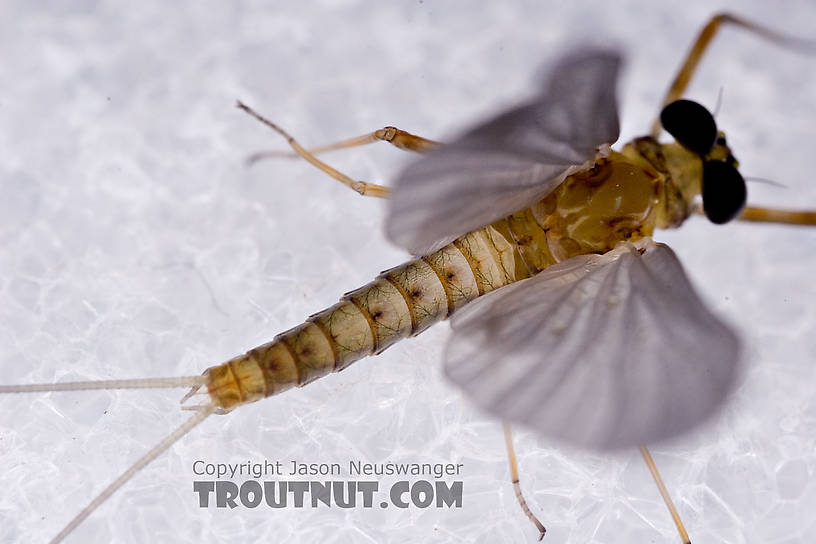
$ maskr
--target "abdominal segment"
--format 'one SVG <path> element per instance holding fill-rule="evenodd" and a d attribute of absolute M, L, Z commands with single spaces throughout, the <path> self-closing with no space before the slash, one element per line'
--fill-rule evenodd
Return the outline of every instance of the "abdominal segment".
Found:
<path fill-rule="evenodd" d="M 418 334 L 479 296 L 537 273 L 550 265 L 580 254 L 607 252 L 621 241 L 638 239 L 651 234 L 662 188 L 658 175 L 626 161 L 614 153 L 589 170 L 570 176 L 546 198 L 532 206 L 463 236 L 438 251 L 383 272 L 371 283 L 345 294 L 337 304 L 310 317 L 302 324 L 279 335 L 272 341 L 207 371 L 209 393 L 216 405 L 225 410 L 307 384 L 331 372 L 339 371 L 363 357 L 380 353 L 401 339 Z"/>
<path fill-rule="evenodd" d="M 517 252 L 512 244 L 493 227 L 487 226 L 463 236 L 434 253 L 405 263 L 382 273 L 372 282 L 345 295 L 337 304 L 308 318 L 306 322 L 279 335 L 272 341 L 218 366 L 208 369 L 208 390 L 214 402 L 225 410 L 306 384 L 331 372 L 338 371 L 366 356 L 380 353 L 401 339 L 418 334 L 437 322 L 445 319 L 461 306 L 483 294 L 527 276 L 526 271 L 518 277 L 515 267 Z"/>

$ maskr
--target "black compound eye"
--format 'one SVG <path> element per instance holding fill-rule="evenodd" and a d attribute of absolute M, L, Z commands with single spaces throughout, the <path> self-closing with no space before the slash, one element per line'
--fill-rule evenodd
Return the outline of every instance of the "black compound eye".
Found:
<path fill-rule="evenodd" d="M 702 191 L 703 207 L 706 215 L 714 224 L 724 224 L 737 216 L 745 204 L 747 193 L 745 183 L 740 173 L 731 165 L 726 162 L 712 160 L 705 162 L 702 183 Z"/>
<path fill-rule="evenodd" d="M 661 124 L 675 139 L 679 143 L 690 150 L 705 156 L 711 149 L 717 137 L 717 128 L 713 117 L 707 109 L 698 103 L 689 100 L 681 99 L 673 102 L 664 107 L 660 115 Z"/>

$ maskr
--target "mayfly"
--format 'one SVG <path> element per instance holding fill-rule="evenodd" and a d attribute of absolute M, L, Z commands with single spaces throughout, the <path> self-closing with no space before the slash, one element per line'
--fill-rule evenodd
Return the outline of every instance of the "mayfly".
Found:
<path fill-rule="evenodd" d="M 660 117 L 649 135 L 629 142 L 618 151 L 610 149 L 618 136 L 615 84 L 621 59 L 613 51 L 585 50 L 566 55 L 556 64 L 544 89 L 529 102 L 480 124 L 445 146 L 392 127 L 322 148 L 306 150 L 280 128 L 241 105 L 283 135 L 300 156 L 365 196 L 391 197 L 386 232 L 393 242 L 420 257 L 384 272 L 374 282 L 344 295 L 340 302 L 263 345 L 204 372 L 203 376 L 1 387 L 0 393 L 112 388 L 192 387 L 182 402 L 198 396 L 205 398 L 188 421 L 154 447 L 80 512 L 52 541 L 59 542 L 132 476 L 207 417 L 310 383 L 452 316 L 453 335 L 446 353 L 445 372 L 475 403 L 504 420 L 580 446 L 602 450 L 638 446 L 661 485 L 645 444 L 677 435 L 709 417 L 725 400 L 739 372 L 740 346 L 735 334 L 706 309 L 692 288 L 672 250 L 651 240 L 654 229 L 676 227 L 698 210 L 716 224 L 736 219 L 816 224 L 816 213 L 745 207 L 746 191 L 736 160 L 711 114 L 699 104 L 681 98 L 707 45 L 722 24 L 733 24 L 785 45 L 806 45 L 738 18 L 720 14 L 706 25 L 667 93 Z M 385 140 L 398 147 L 426 155 L 397 176 L 393 189 L 353 180 L 315 157 L 318 152 Z M 545 532 L 521 498 L 510 433 L 505 427 L 513 484 L 525 513 Z M 672 144 L 657 141 L 662 128 L 674 137 Z M 675 517 L 682 539 L 689 541 L 679 518 Z M 672 509 L 665 487 L 660 491 Z"/>

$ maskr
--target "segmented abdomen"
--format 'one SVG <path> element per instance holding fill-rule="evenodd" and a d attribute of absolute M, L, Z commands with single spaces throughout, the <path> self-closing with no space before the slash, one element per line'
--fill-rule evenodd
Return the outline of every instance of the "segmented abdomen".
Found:
<path fill-rule="evenodd" d="M 593 168 L 568 177 L 547 197 L 530 207 L 463 236 L 436 252 L 384 272 L 373 282 L 345 295 L 339 303 L 310 317 L 305 323 L 279 335 L 272 341 L 226 363 L 208 370 L 208 390 L 215 403 L 226 409 L 281 392 L 294 386 L 302 386 L 330 372 L 341 370 L 358 359 L 381 352 L 400 339 L 417 334 L 482 294 L 537 273 L 551 265 L 579 254 L 609 252 L 618 242 L 652 235 L 663 186 L 662 177 L 631 162 L 613 151 L 608 159 L 599 160 Z"/>
<path fill-rule="evenodd" d="M 515 246 L 490 225 L 463 236 L 438 251 L 383 272 L 372 282 L 345 295 L 337 304 L 310 317 L 302 324 L 279 335 L 272 341 L 207 371 L 209 378 L 208 389 L 214 401 L 223 408 L 228 410 L 238 405 L 279 393 L 295 386 L 302 386 L 328 373 L 341 370 L 358 359 L 381 352 L 403 338 L 418 334 L 476 297 L 527 276 L 527 271 L 517 266 L 518 253 Z"/>

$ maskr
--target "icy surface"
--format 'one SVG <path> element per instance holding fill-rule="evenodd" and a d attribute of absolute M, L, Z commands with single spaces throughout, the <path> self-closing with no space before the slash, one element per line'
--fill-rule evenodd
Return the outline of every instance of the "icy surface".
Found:
<path fill-rule="evenodd" d="M 47 3 L 6 0 L 0 10 L 0 384 L 189 375 L 260 344 L 407 257 L 381 236 L 382 201 L 361 198 L 303 163 L 277 160 L 246 168 L 242 159 L 253 150 L 283 147 L 281 140 L 233 107 L 238 97 L 259 108 L 307 144 L 322 143 L 392 124 L 426 136 L 444 138 L 486 112 L 533 90 L 536 71 L 561 51 L 588 42 L 619 46 L 628 58 L 620 88 L 624 140 L 646 131 L 680 58 L 711 11 L 711 2 L 689 1 L 679 10 L 638 2 L 363 2 L 332 0 L 297 8 L 290 2 L 142 2 L 126 8 L 119 2 L 74 2 L 45 7 Z M 512 497 L 500 426 L 473 409 L 441 378 L 440 357 L 449 328 L 444 324 L 311 386 L 208 420 L 131 481 L 75 531 L 72 542 L 475 542 L 534 542 L 536 534 Z M 680 230 L 659 235 L 677 251 L 706 300 L 742 333 L 749 367 L 741 387 L 720 418 L 704 429 L 652 449 L 694 542 L 804 542 L 816 529 L 816 364 L 815 229 L 739 224 L 717 227 L 695 218 Z M 108 483 L 187 416 L 176 409 L 181 390 L 14 395 L 0 398 L 0 542 L 34 542 L 49 539 Z M 716 41 L 688 95 L 713 108 L 722 87 L 724 100 L 717 117 L 746 174 L 774 179 L 790 188 L 750 185 L 752 202 L 816 208 L 812 161 L 816 116 L 816 61 L 728 28 Z M 200 509 L 192 488 L 191 464 L 195 461 L 407 462 L 463 462 L 463 509 L 304 508 Z M 516 440 L 523 484 L 530 502 L 549 528 L 547 541 L 578 543 L 678 542 L 676 531 L 636 451 L 605 455 L 574 451 L 520 431 Z M 816 9 L 809 0 L 774 4 L 760 1 L 720 3 L 775 28 L 812 38 Z M 383 145 L 330 155 L 331 163 L 361 180 L 386 181 L 407 156 Z"/>

